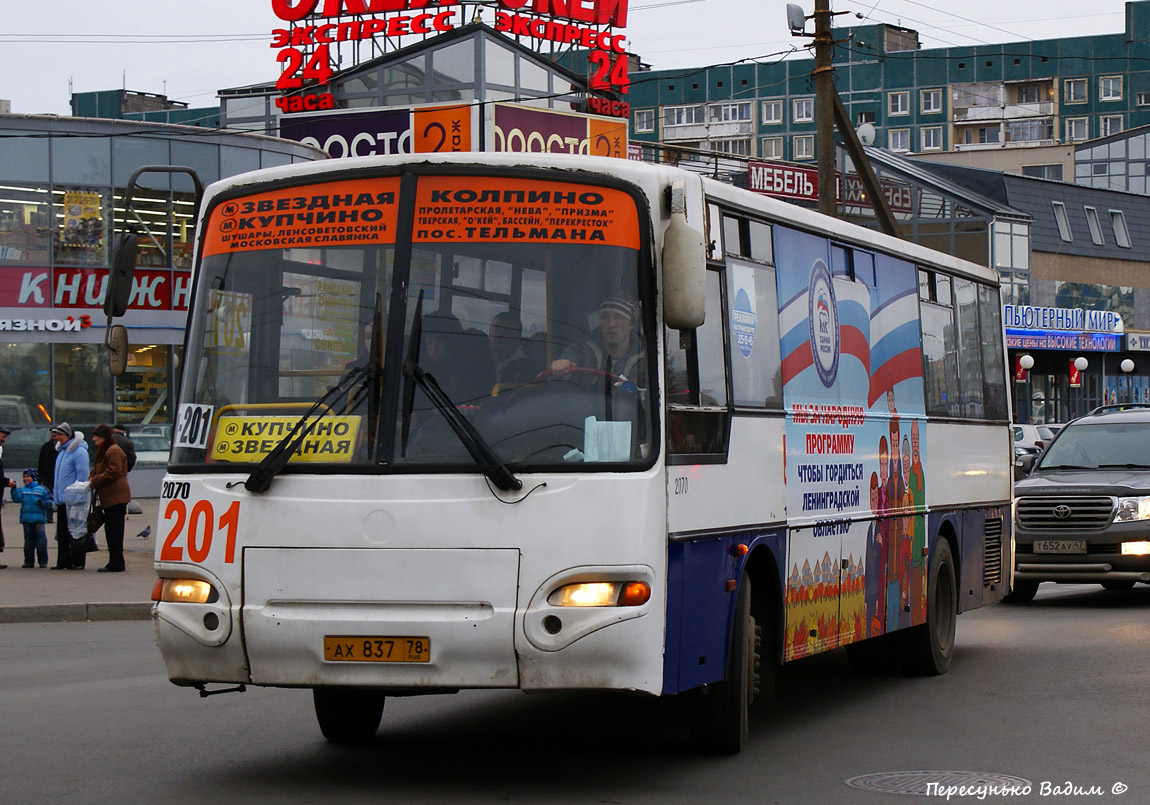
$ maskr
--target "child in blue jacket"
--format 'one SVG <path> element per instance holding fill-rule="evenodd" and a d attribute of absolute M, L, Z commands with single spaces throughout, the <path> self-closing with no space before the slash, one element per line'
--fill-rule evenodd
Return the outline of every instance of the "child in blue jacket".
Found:
<path fill-rule="evenodd" d="M 21 504 L 19 520 L 24 530 L 24 568 L 34 568 L 33 558 L 38 559 L 40 568 L 48 567 L 48 555 L 45 525 L 51 504 L 49 490 L 38 482 L 38 471 L 32 467 L 23 471 L 24 488 L 12 487 L 11 494 L 13 502 Z"/>

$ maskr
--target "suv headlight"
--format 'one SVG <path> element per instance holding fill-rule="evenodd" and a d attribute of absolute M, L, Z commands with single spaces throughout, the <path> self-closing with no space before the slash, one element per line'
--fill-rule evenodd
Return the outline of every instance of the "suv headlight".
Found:
<path fill-rule="evenodd" d="M 1119 498 L 1115 518 L 1115 522 L 1125 522 L 1150 519 L 1150 496 L 1140 496 Z"/>

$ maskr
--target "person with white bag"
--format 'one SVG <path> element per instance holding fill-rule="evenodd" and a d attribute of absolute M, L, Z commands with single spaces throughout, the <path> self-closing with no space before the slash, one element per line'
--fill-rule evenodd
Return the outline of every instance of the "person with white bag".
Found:
<path fill-rule="evenodd" d="M 57 524 L 56 537 L 58 548 L 57 561 L 52 569 L 84 569 L 86 562 L 86 554 L 72 551 L 72 533 L 69 528 L 65 492 L 68 487 L 78 482 L 86 482 L 89 474 L 88 449 L 82 433 L 76 431 L 65 421 L 51 428 L 50 435 L 56 443 L 56 457 L 53 492 L 53 496 L 57 509 Z"/>

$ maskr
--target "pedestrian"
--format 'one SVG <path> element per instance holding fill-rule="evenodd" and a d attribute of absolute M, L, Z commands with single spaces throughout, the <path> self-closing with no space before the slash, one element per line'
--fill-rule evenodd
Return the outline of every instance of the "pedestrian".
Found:
<path fill-rule="evenodd" d="M 2 459 L 2 447 L 11 431 L 6 427 L 0 425 L 0 509 L 4 506 L 3 494 L 6 489 L 16 487 L 15 481 L 10 480 L 4 475 L 4 471 Z M 0 553 L 4 551 L 5 543 L 2 525 L 2 520 L 0 520 Z M 7 568 L 7 565 L 0 563 L 0 570 Z"/>
<path fill-rule="evenodd" d="M 116 445 L 120 447 L 125 454 L 128 472 L 132 471 L 136 462 L 136 452 L 132 440 L 128 437 L 126 429 L 123 425 L 117 424 L 111 425 L 112 433 L 112 437 Z"/>
<path fill-rule="evenodd" d="M 40 449 L 37 468 L 39 473 L 39 483 L 48 490 L 50 503 L 53 499 L 54 480 L 56 453 L 56 443 L 50 436 Z M 46 523 L 51 525 L 54 521 L 54 505 L 49 505 Z"/>
<path fill-rule="evenodd" d="M 56 458 L 54 474 L 53 500 L 56 506 L 56 538 L 58 545 L 57 561 L 52 569 L 84 569 L 86 562 L 86 554 L 81 552 L 72 553 L 72 536 L 69 530 L 64 491 L 73 483 L 87 481 L 89 476 L 89 463 L 87 445 L 81 432 L 75 430 L 65 421 L 51 428 L 50 434 L 56 445 Z"/>
<path fill-rule="evenodd" d="M 95 463 L 89 481 L 99 498 L 104 514 L 104 527 L 109 556 L 108 564 L 97 572 L 121 572 L 125 570 L 123 546 L 126 510 L 132 496 L 127 478 L 127 459 L 123 450 L 116 444 L 111 427 L 102 423 L 93 430 L 93 441 L 97 448 Z"/>
<path fill-rule="evenodd" d="M 19 519 L 24 531 L 24 561 L 23 568 L 31 568 L 35 566 L 34 560 L 38 560 L 40 568 L 46 568 L 48 564 L 48 553 L 45 526 L 47 514 L 52 508 L 48 490 L 38 482 L 38 470 L 34 468 L 26 468 L 23 473 L 24 488 L 14 487 L 11 492 L 13 501 L 21 504 Z"/>

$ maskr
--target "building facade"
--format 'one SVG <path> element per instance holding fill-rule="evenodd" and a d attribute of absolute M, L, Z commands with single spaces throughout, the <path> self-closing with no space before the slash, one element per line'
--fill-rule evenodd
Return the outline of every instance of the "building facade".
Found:
<path fill-rule="evenodd" d="M 1027 41 L 993 45 L 920 49 L 917 31 L 883 24 L 835 29 L 834 84 L 855 126 L 874 125 L 873 144 L 900 153 L 1008 149 L 1084 142 L 1150 124 L 1150 2 L 1140 0 L 1125 4 L 1125 31 L 1108 35 Z M 748 157 L 800 161 L 816 159 L 813 59 L 787 59 L 769 63 L 718 65 L 699 69 L 650 71 L 636 78 L 631 90 L 633 140 L 674 145 Z M 1038 174 L 1048 179 L 1072 177 Z"/>
<path fill-rule="evenodd" d="M 112 239 L 125 228 L 124 190 L 134 170 L 145 165 L 193 167 L 204 183 L 249 170 L 322 158 L 322 153 L 298 143 L 248 135 L 125 121 L 0 115 L 0 389 L 4 390 L 1 425 L 40 429 L 45 440 L 49 424 L 65 420 L 87 433 L 100 421 L 157 427 L 171 424 L 174 398 L 174 365 L 182 347 L 192 276 L 195 194 L 189 177 L 155 173 L 142 179 L 128 221 L 139 227 L 141 244 L 129 314 L 122 320 L 130 332 L 129 371 L 119 379 L 108 376 L 102 304 L 110 265 Z M 158 478 L 146 480 L 141 467 L 133 475 L 134 482 L 156 490 L 138 489 L 137 494 L 158 493 Z"/>

